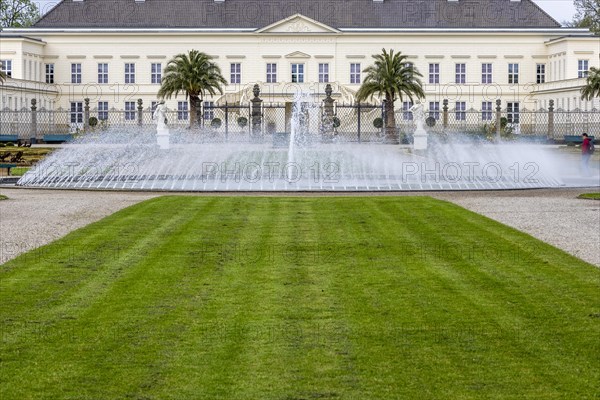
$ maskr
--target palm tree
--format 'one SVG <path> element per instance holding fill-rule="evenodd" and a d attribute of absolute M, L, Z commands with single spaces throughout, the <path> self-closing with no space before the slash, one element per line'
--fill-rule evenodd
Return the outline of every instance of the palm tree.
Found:
<path fill-rule="evenodd" d="M 376 95 L 380 96 L 385 95 L 386 131 L 386 141 L 390 143 L 398 143 L 398 135 L 396 131 L 396 126 L 394 110 L 394 102 L 399 98 L 402 102 L 406 95 L 412 102 L 414 96 L 418 99 L 426 97 L 419 77 L 423 77 L 419 72 L 412 64 L 407 62 L 407 57 L 400 52 L 395 54 L 391 49 L 388 54 L 384 47 L 381 54 L 373 55 L 375 63 L 364 70 L 367 75 L 356 96 L 358 102 L 363 101 Z"/>
<path fill-rule="evenodd" d="M 189 102 L 190 118 L 190 127 L 194 126 L 197 121 L 201 103 L 206 94 L 214 95 L 218 92 L 223 95 L 223 90 L 222 85 L 226 85 L 227 81 L 222 77 L 220 68 L 212 61 L 211 57 L 204 53 L 196 50 L 192 50 L 187 54 L 179 54 L 169 61 L 165 69 L 158 95 L 161 98 L 171 98 L 173 94 L 176 96 L 180 93 L 184 93 Z"/>
<path fill-rule="evenodd" d="M 595 97 L 600 97 L 600 69 L 593 67 L 591 67 L 587 77 L 586 85 L 581 89 L 581 100 L 591 100 Z"/>

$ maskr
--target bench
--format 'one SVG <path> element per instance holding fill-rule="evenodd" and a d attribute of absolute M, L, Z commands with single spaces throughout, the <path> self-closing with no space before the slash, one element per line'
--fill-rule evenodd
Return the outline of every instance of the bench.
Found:
<path fill-rule="evenodd" d="M 7 170 L 7 176 L 10 176 L 11 169 L 17 167 L 17 164 L 1 163 L 0 164 L 0 170 L 5 169 Z"/>
<path fill-rule="evenodd" d="M 566 135 L 565 134 L 564 139 L 565 144 L 570 145 L 578 145 L 583 143 L 583 141 L 582 136 L 572 135 Z M 595 142 L 595 136 L 591 136 L 589 137 L 592 142 Z"/>
<path fill-rule="evenodd" d="M 61 143 L 68 142 L 72 140 L 73 140 L 73 135 L 69 134 L 63 134 L 61 135 L 56 134 L 52 135 L 44 135 L 43 139 L 45 143 Z"/>
<path fill-rule="evenodd" d="M 0 135 L 0 142 L 9 143 L 7 142 L 17 143 L 19 139 L 19 136 L 17 135 Z"/>

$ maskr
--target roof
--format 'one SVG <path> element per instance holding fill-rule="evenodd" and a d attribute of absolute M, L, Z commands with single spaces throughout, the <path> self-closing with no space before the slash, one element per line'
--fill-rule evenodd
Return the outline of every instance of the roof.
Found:
<path fill-rule="evenodd" d="M 560 24 L 530 0 L 513 1 L 507 0 L 462 0 L 458 1 L 438 0 L 385 0 L 381 3 L 370 0 L 226 0 L 222 3 L 211 0 L 87 0 L 81 1 L 63 0 L 34 24 L 35 28 L 192 28 L 221 29 L 259 29 L 296 14 L 300 14 L 337 29 L 466 28 L 559 28 Z"/>

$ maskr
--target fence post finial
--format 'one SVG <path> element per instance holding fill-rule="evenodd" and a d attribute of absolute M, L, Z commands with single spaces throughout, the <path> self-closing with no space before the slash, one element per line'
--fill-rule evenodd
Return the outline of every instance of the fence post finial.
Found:
<path fill-rule="evenodd" d="M 85 98 L 84 101 L 84 131 L 88 131 L 89 129 L 90 109 L 90 105 L 89 107 L 90 100 L 89 98 Z"/>
<path fill-rule="evenodd" d="M 496 120 L 495 124 L 496 136 L 499 141 L 501 137 L 502 122 L 501 124 L 502 117 L 501 110 L 501 100 L 497 98 L 496 103 Z"/>

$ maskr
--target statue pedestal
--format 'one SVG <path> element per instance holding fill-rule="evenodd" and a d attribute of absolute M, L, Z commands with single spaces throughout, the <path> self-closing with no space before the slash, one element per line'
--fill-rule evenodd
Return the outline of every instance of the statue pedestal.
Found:
<path fill-rule="evenodd" d="M 158 128 L 157 131 L 157 143 L 161 150 L 166 150 L 170 149 L 170 136 L 169 129 L 167 128 Z"/>
<path fill-rule="evenodd" d="M 413 136 L 414 138 L 414 150 L 427 150 L 428 146 L 428 134 L 423 128 L 421 124 L 419 124 Z"/>

